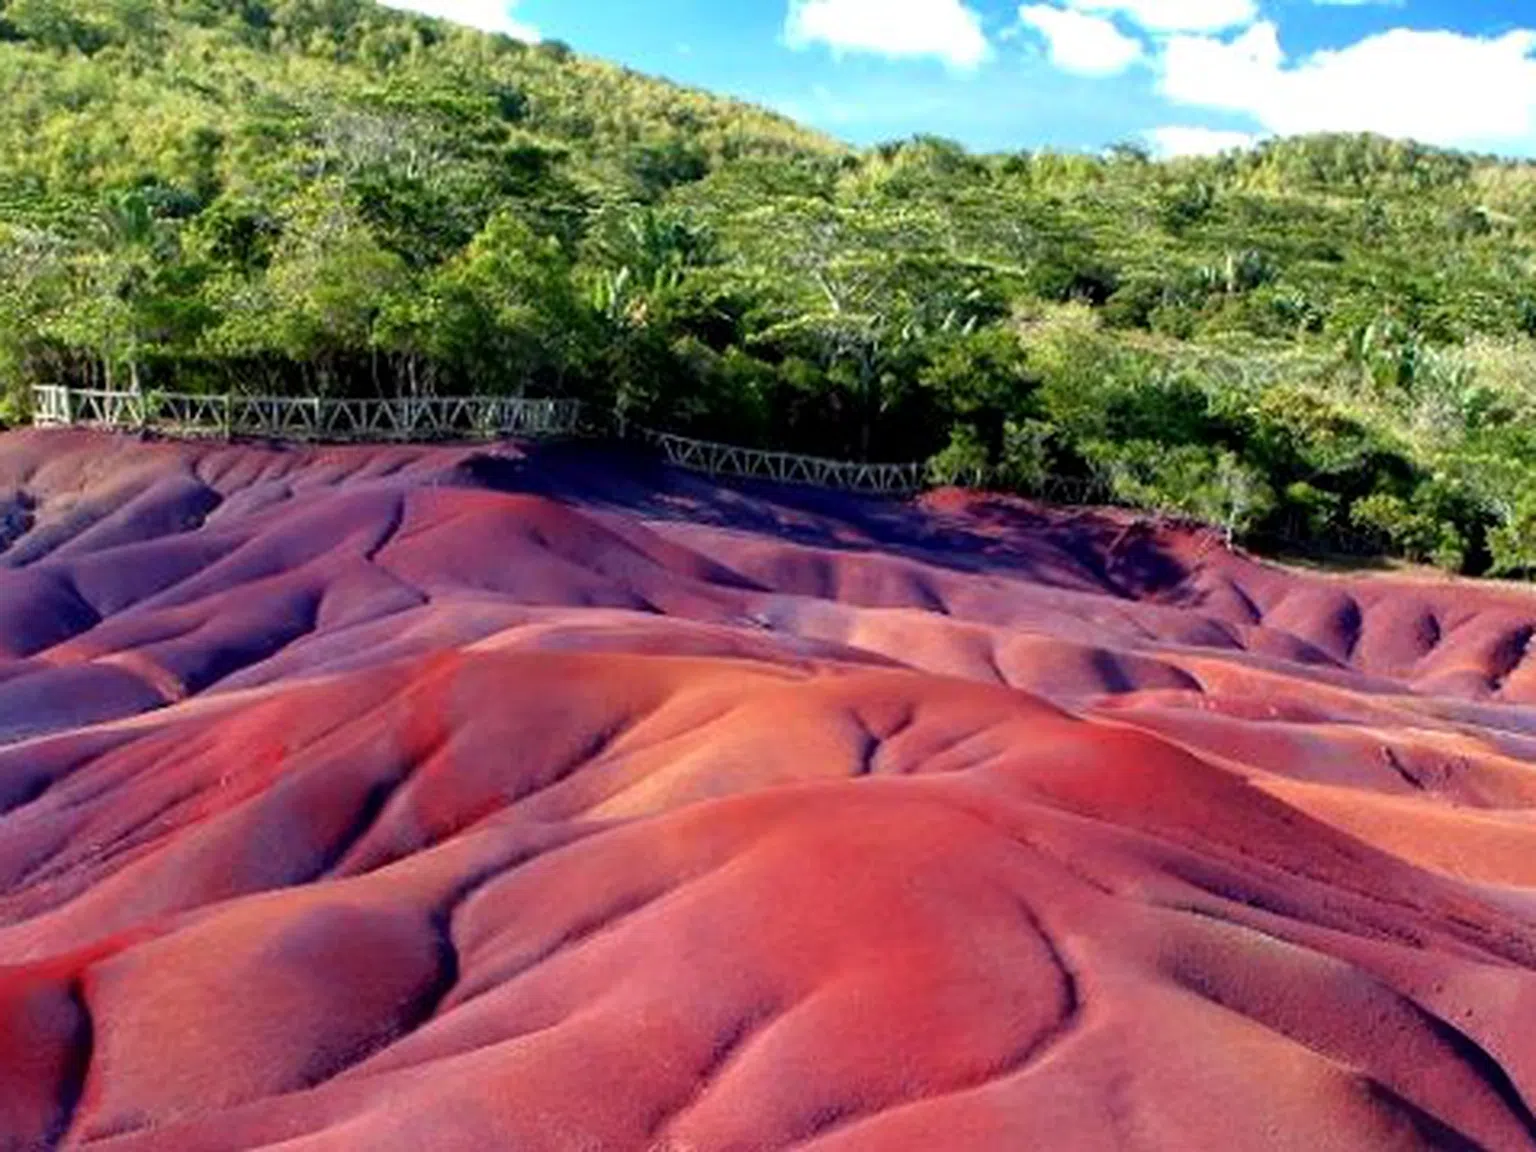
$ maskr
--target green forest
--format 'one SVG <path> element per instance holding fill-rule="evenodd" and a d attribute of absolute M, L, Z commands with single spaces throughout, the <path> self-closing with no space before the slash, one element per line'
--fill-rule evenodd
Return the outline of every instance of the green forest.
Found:
<path fill-rule="evenodd" d="M 473 392 L 578 397 L 634 420 L 690 435 L 861 460 L 931 459 L 935 477 L 1039 494 L 1068 483 L 1094 498 L 1208 522 L 1256 546 L 1396 557 L 1476 574 L 1536 575 L 1536 167 L 1369 137 L 1291 138 L 1211 159 L 1155 161 L 1134 144 L 1081 154 L 974 155 L 943 139 L 917 138 L 857 151 L 769 113 L 584 58 L 557 41 L 531 45 L 352 0 L 0 0 L 0 421 L 25 419 L 30 384 L 360 396 Z"/>

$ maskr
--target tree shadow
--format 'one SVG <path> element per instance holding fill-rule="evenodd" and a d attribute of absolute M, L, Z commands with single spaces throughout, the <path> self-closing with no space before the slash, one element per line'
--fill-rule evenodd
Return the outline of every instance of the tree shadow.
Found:
<path fill-rule="evenodd" d="M 1192 573 L 1190 530 L 1157 526 L 1119 510 L 1051 507 L 1012 497 L 973 493 L 959 499 L 908 499 L 872 496 L 767 481 L 714 478 L 673 467 L 640 448 L 540 442 L 520 447 L 520 454 L 478 453 L 461 462 L 456 480 L 468 486 L 538 495 L 658 521 L 772 536 L 811 548 L 895 555 L 956 571 L 1025 579 L 1048 586 L 1109 594 L 1124 598 L 1179 601 Z"/>

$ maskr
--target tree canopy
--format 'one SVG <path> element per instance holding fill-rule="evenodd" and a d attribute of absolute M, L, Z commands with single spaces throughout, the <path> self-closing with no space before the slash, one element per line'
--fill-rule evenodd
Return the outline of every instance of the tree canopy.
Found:
<path fill-rule="evenodd" d="M 19 417 L 30 383 L 356 395 L 474 392 L 578 396 L 676 431 L 804 452 L 887 460 L 933 457 L 937 475 L 998 481 L 1032 493 L 1063 477 L 1102 498 L 1213 522 L 1237 538 L 1396 554 L 1473 572 L 1536 573 L 1536 167 L 1359 135 L 1281 140 L 1214 158 L 1153 162 L 1139 149 L 979 156 L 927 136 L 857 152 L 772 114 L 581 57 L 557 42 L 532 45 L 353 0 L 0 0 L 0 404 Z"/>

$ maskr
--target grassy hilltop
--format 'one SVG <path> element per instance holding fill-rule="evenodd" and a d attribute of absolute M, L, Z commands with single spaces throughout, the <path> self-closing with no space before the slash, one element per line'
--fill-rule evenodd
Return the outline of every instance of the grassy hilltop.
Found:
<path fill-rule="evenodd" d="M 1254 539 L 1387 552 L 1467 571 L 1530 575 L 1536 554 L 1536 168 L 1367 137 L 1289 139 L 1216 159 L 1154 162 L 1132 147 L 1095 157 L 1052 154 L 979 156 L 927 137 L 859 153 L 768 113 L 579 57 L 558 43 L 532 46 L 353 0 L 0 0 L 0 378 L 13 416 L 32 382 L 358 394 L 469 391 L 578 395 L 671 428 L 748 443 L 886 460 L 931 456 L 958 478 L 983 469 L 1026 492 L 1052 477 L 1079 477 L 1122 503 L 1199 516 Z"/>

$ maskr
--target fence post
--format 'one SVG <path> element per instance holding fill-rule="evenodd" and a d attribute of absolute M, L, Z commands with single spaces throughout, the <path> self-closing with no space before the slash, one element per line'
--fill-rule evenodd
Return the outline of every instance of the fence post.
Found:
<path fill-rule="evenodd" d="M 62 389 L 63 407 L 63 415 L 65 424 L 72 425 L 75 418 L 74 414 L 73 391 L 69 385 L 65 384 Z"/>
<path fill-rule="evenodd" d="M 222 414 L 223 430 L 223 435 L 226 442 L 232 441 L 233 435 L 232 395 L 227 391 L 223 397 L 223 410 Z"/>

